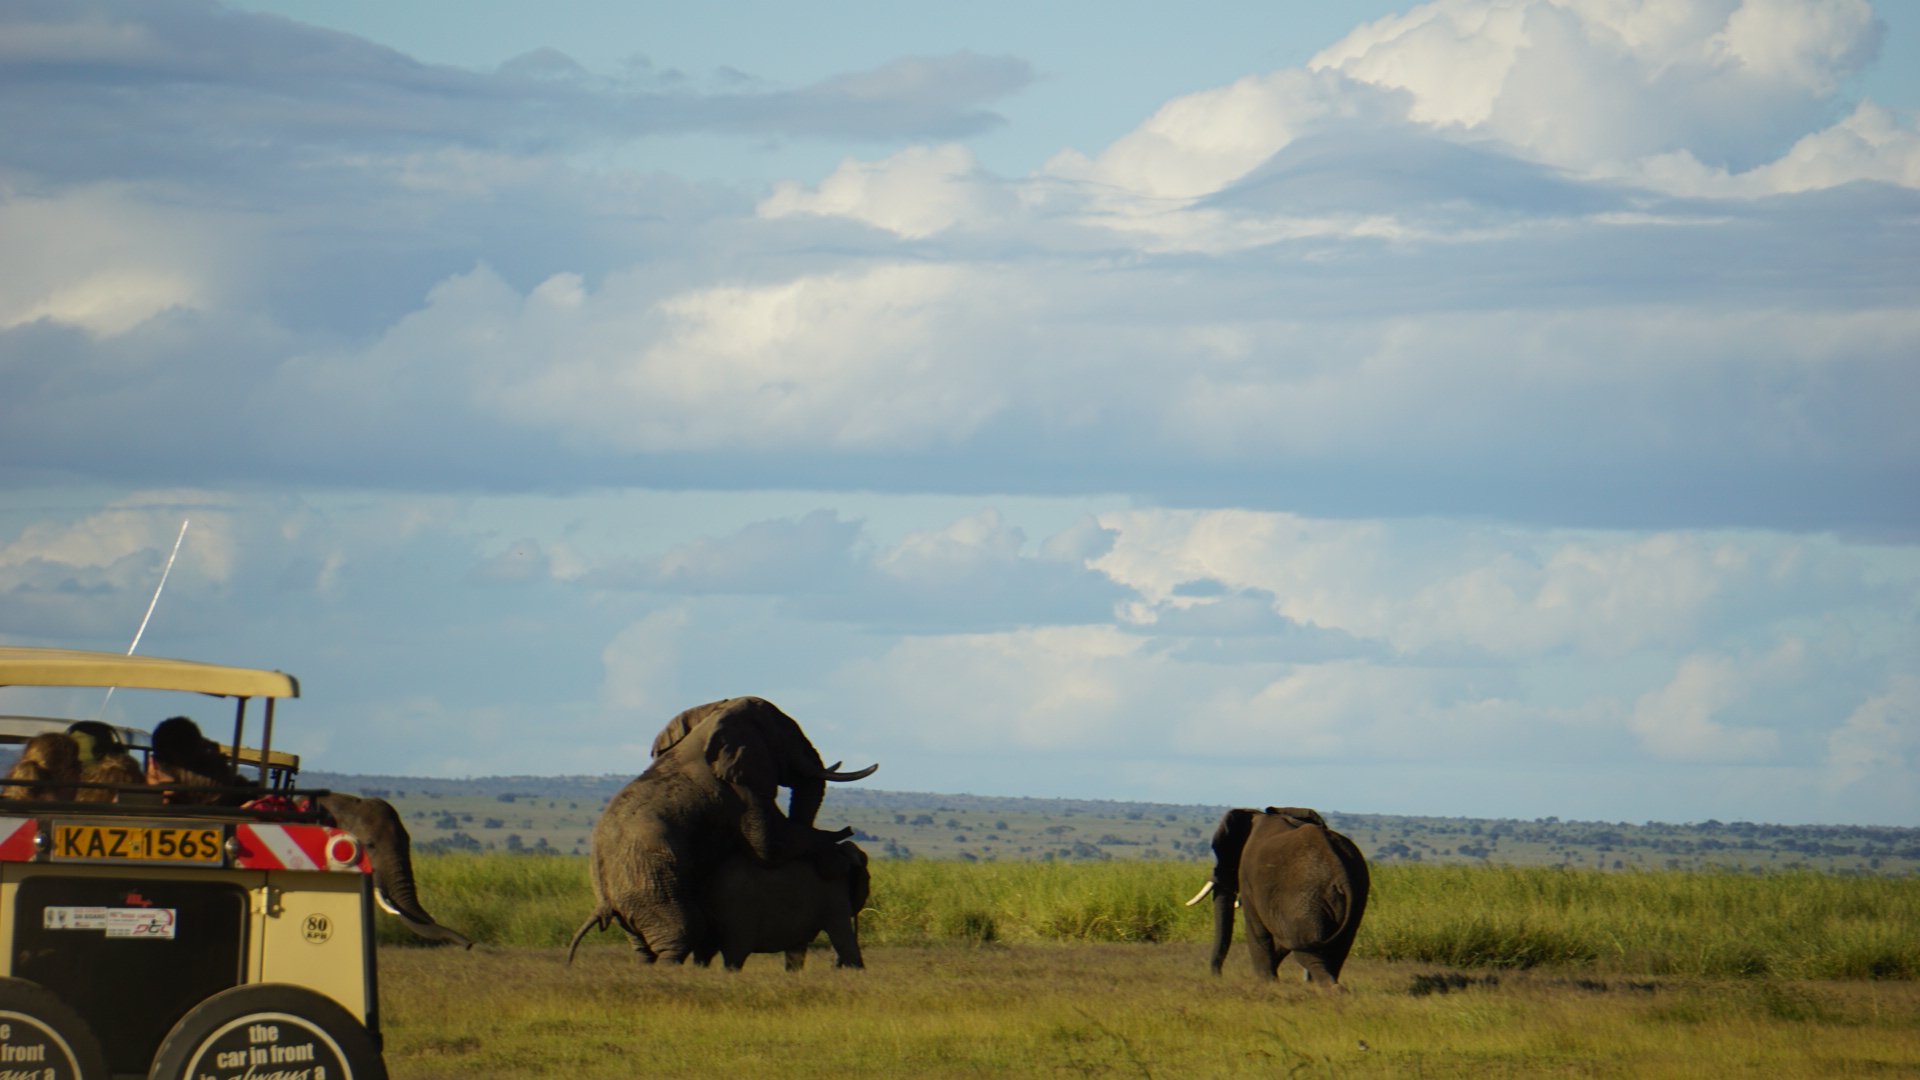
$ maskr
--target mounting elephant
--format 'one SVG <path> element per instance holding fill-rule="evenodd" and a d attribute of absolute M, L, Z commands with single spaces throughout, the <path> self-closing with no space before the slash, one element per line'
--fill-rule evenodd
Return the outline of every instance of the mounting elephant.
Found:
<path fill-rule="evenodd" d="M 694 952 L 695 961 L 705 967 L 718 952 L 727 971 L 738 971 L 752 953 L 784 953 L 787 972 L 802 971 L 809 945 L 824 930 L 836 954 L 835 967 L 864 968 L 857 935 L 857 917 L 871 894 L 867 854 L 850 840 L 836 845 L 833 854 L 840 865 L 823 869 L 816 860 L 800 860 L 777 867 L 765 867 L 744 856 L 733 856 L 718 869 L 706 904 L 707 938 Z"/>
<path fill-rule="evenodd" d="M 417 935 L 470 949 L 473 943 L 464 936 L 437 923 L 418 902 L 410 856 L 410 837 L 394 808 L 386 800 L 333 793 L 316 800 L 340 827 L 354 836 L 365 850 L 372 868 L 375 897 L 384 909 L 397 916 Z"/>
<path fill-rule="evenodd" d="M 1308 981 L 1320 987 L 1338 989 L 1338 980 L 1363 916 L 1369 889 L 1369 873 L 1363 856 L 1349 838 L 1328 828 L 1320 813 L 1308 808 L 1268 808 L 1264 811 L 1233 809 L 1224 815 L 1211 841 L 1217 860 L 1211 880 L 1189 903 L 1189 907 L 1212 891 L 1214 898 L 1214 942 L 1209 968 L 1217 976 L 1232 942 L 1235 901 L 1244 915 L 1253 967 L 1258 978 L 1276 979 L 1278 966 L 1291 952 L 1305 970 Z"/>
<path fill-rule="evenodd" d="M 706 937 L 704 902 L 721 865 L 736 855 L 770 868 L 801 859 L 816 859 L 829 874 L 834 867 L 833 846 L 850 835 L 850 828 L 832 834 L 813 827 L 828 781 L 854 781 L 873 773 L 878 765 L 850 773 L 826 766 L 795 720 L 762 698 L 742 697 L 702 705 L 675 716 L 654 740 L 652 766 L 613 797 L 594 829 L 591 855 L 596 908 L 572 939 L 575 947 L 589 930 L 619 924 L 644 960 L 683 961 Z M 776 800 L 781 786 L 790 789 L 789 812 L 783 815 Z"/>

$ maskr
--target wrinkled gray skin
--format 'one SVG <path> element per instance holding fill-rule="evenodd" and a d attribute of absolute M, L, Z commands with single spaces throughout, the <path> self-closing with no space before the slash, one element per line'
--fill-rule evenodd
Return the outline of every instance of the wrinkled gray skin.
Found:
<path fill-rule="evenodd" d="M 857 917 L 871 895 L 866 853 L 850 841 L 836 845 L 835 855 L 846 864 L 824 872 L 815 860 L 799 860 L 771 869 L 743 856 L 734 856 L 719 867 L 706 904 L 707 938 L 695 952 L 695 960 L 704 967 L 719 953 L 727 970 L 738 971 L 752 953 L 785 953 L 787 972 L 798 972 L 804 967 L 807 948 L 823 930 L 836 952 L 836 967 L 865 968 L 857 939 Z"/>
<path fill-rule="evenodd" d="M 654 741 L 652 765 L 613 798 L 594 829 L 591 859 L 596 908 L 574 936 L 568 959 L 589 930 L 619 924 L 644 961 L 683 962 L 706 937 L 705 902 L 720 865 L 741 855 L 766 868 L 820 856 L 830 870 L 832 846 L 852 833 L 848 828 L 832 834 L 812 827 L 828 781 L 852 781 L 871 774 L 877 766 L 846 774 L 824 766 L 818 753 L 795 721 L 763 698 L 744 697 L 697 706 L 673 718 Z M 790 788 L 790 815 L 781 813 L 777 800 L 779 787 Z"/>
<path fill-rule="evenodd" d="M 1365 858 L 1348 838 L 1329 829 L 1319 813 L 1308 808 L 1267 808 L 1266 812 L 1236 808 L 1225 813 L 1211 841 L 1217 858 L 1212 883 L 1214 902 L 1214 943 L 1209 968 L 1218 976 L 1233 936 L 1234 906 L 1237 898 L 1247 929 L 1252 964 L 1257 978 L 1276 979 L 1278 966 L 1290 953 L 1305 970 L 1308 981 L 1322 989 L 1339 989 L 1338 980 L 1363 916 L 1370 887 Z"/>
<path fill-rule="evenodd" d="M 410 837 L 394 808 L 384 800 L 333 793 L 316 800 L 335 822 L 359 841 L 370 860 L 376 898 L 382 907 L 399 918 L 417 935 L 470 949 L 473 942 L 458 933 L 438 924 L 421 906 L 417 897 L 410 857 Z"/>

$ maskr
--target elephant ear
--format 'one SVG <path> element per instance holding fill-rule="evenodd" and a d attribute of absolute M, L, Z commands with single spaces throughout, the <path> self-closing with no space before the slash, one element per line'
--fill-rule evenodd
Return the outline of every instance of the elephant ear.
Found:
<path fill-rule="evenodd" d="M 688 709 L 672 718 L 656 737 L 652 746 L 651 755 L 657 758 L 681 742 L 701 724 L 716 714 L 724 711 L 740 699 L 726 699 Z"/>
<path fill-rule="evenodd" d="M 1278 816 L 1287 820 L 1288 824 L 1296 828 L 1305 824 L 1314 824 L 1324 829 L 1329 827 L 1320 813 L 1310 808 L 1292 807 L 1267 807 L 1266 812 L 1270 815 Z"/>
<path fill-rule="evenodd" d="M 706 720 L 702 726 L 702 753 L 717 777 L 727 783 L 759 792 L 771 793 L 781 780 L 775 753 L 769 747 L 751 704 L 759 699 L 743 698 L 726 703 L 729 707 Z"/>
<path fill-rule="evenodd" d="M 1244 808 L 1229 809 L 1223 816 L 1212 838 L 1212 847 L 1217 858 L 1214 876 L 1214 888 L 1216 896 L 1224 894 L 1230 895 L 1238 891 L 1239 871 L 1242 851 L 1249 835 L 1257 811 Z"/>

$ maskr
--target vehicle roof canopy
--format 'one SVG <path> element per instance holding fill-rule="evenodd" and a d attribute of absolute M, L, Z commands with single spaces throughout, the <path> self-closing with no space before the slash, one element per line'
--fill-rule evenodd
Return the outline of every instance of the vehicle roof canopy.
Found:
<path fill-rule="evenodd" d="M 185 691 L 224 697 L 299 697 L 298 680 L 283 673 L 153 657 L 26 647 L 0 647 L 0 685 L 99 687 Z"/>

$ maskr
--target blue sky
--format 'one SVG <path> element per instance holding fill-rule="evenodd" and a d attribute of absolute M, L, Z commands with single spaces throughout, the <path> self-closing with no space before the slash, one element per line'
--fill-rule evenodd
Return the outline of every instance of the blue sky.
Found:
<path fill-rule="evenodd" d="M 664 718 L 702 700 L 755 693 L 786 705 L 833 758 L 881 762 L 880 787 L 1477 815 L 1910 823 L 1920 807 L 1920 491 L 1918 7 L 1845 0 L 1450 0 L 1428 5 L 987 5 L 912 14 L 869 3 L 810 13 L 788 5 L 16 3 L 0 18 L 0 640 L 124 649 L 183 518 L 195 522 L 142 651 L 290 669 L 308 689 L 290 725 L 316 767 L 430 774 L 636 771 Z M 0 689 L 0 710 L 98 708 L 77 696 Z M 129 693 L 111 706 L 127 722 L 158 719 L 170 705 Z"/>

